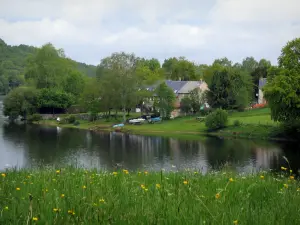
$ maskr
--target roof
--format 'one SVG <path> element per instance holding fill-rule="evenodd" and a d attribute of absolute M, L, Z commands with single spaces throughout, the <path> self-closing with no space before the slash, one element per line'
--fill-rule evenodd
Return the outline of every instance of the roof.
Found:
<path fill-rule="evenodd" d="M 260 78 L 259 81 L 259 89 L 263 88 L 265 85 L 267 81 L 267 78 Z"/>
<path fill-rule="evenodd" d="M 171 90 L 172 88 L 175 94 L 180 93 L 181 93 L 181 89 L 189 82 L 185 81 L 175 81 L 167 80 L 165 81 L 167 85 L 167 86 L 171 88 Z"/>

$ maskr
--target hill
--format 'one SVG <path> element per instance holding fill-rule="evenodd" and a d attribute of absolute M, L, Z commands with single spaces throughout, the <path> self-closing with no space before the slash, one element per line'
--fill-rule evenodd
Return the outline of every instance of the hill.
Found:
<path fill-rule="evenodd" d="M 19 85 L 24 81 L 23 76 L 26 64 L 26 61 L 28 57 L 36 52 L 38 48 L 31 46 L 20 44 L 22 45 L 16 46 L 12 46 L 8 45 L 0 38 L 0 93 L 6 93 L 12 88 Z M 96 66 L 92 65 L 88 65 L 84 63 L 74 61 L 78 64 L 78 70 L 87 75 L 88 76 L 92 77 L 96 75 Z"/>

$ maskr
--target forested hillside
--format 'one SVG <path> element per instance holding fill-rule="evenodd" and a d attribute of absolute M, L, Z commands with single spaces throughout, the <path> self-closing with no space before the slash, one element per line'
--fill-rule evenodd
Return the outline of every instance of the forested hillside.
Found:
<path fill-rule="evenodd" d="M 37 52 L 37 48 L 36 47 L 24 45 L 14 46 L 7 45 L 1 38 L 0 41 L 0 93 L 5 94 L 11 89 L 24 83 L 24 75 L 26 63 L 29 56 Z M 78 70 L 88 76 L 92 77 L 96 75 L 96 66 L 90 65 L 83 63 L 75 62 L 78 66 Z"/>

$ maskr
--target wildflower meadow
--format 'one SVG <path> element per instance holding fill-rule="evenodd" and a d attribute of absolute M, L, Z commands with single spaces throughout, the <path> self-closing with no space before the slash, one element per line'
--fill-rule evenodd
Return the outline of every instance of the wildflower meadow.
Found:
<path fill-rule="evenodd" d="M 112 172 L 71 168 L 57 169 L 8 170 L 0 174 L 0 224 L 6 225 L 13 224 L 95 224 L 210 224 L 257 224 L 261 225 L 274 224 L 300 224 L 300 184 L 293 172 L 283 167 L 280 174 L 261 173 L 243 176 L 228 172 L 211 172 L 204 175 L 196 171 L 172 172 L 156 172 L 148 171 L 132 172 L 125 169 Z"/>

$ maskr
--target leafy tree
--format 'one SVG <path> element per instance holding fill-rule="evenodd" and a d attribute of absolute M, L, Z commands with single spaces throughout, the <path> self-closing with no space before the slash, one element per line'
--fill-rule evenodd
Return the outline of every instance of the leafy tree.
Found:
<path fill-rule="evenodd" d="M 66 109 L 71 106 L 74 102 L 74 97 L 70 93 L 64 92 L 60 90 L 54 89 L 49 89 L 46 88 L 39 90 L 38 99 L 37 98 L 38 107 L 39 109 L 46 108 L 51 109 L 54 114 L 55 110 L 56 109 Z"/>
<path fill-rule="evenodd" d="M 191 98 L 191 104 L 192 110 L 195 114 L 196 113 L 200 111 L 200 107 L 205 103 L 205 93 L 201 92 L 198 88 L 193 89 L 195 90 L 190 91 L 189 96 L 190 100 Z"/>
<path fill-rule="evenodd" d="M 225 58 L 217 59 L 213 62 L 212 66 L 214 66 L 218 65 L 224 67 L 231 67 L 232 65 L 232 60 L 231 62 L 228 58 L 224 57 Z"/>
<path fill-rule="evenodd" d="M 192 80 L 196 80 L 200 78 L 198 76 L 197 78 L 196 68 L 195 64 L 182 57 L 177 58 L 170 58 L 165 60 L 162 66 L 165 72 L 166 76 L 167 79 L 176 80 L 185 80 L 183 81 Z"/>
<path fill-rule="evenodd" d="M 186 113 L 190 113 L 192 110 L 192 102 L 191 98 L 190 98 L 187 96 L 186 96 L 181 100 L 180 104 L 180 108 L 182 112 Z"/>
<path fill-rule="evenodd" d="M 80 96 L 84 88 L 85 84 L 85 77 L 78 71 L 70 71 L 66 76 L 63 81 L 63 89 L 64 91 L 73 95 L 76 97 Z"/>
<path fill-rule="evenodd" d="M 97 72 L 98 79 L 104 79 L 107 83 L 112 82 L 114 88 L 109 90 L 105 94 L 113 93 L 115 99 L 117 99 L 121 102 L 119 106 L 122 108 L 123 114 L 123 120 L 125 123 L 126 117 L 126 110 L 134 106 L 135 104 L 136 94 L 138 90 L 140 84 L 136 74 L 137 63 L 137 59 L 134 54 L 127 54 L 123 52 L 119 53 L 114 53 L 109 57 L 102 59 L 100 65 L 98 65 L 98 74 Z"/>
<path fill-rule="evenodd" d="M 155 106 L 156 107 L 159 109 L 161 117 L 165 119 L 169 119 L 172 111 L 174 108 L 175 99 L 176 99 L 175 95 L 172 89 L 167 86 L 165 82 L 163 82 L 156 88 L 155 92 L 157 97 L 157 102 Z"/>
<path fill-rule="evenodd" d="M 282 49 L 280 57 L 278 58 L 278 62 L 279 66 L 275 76 L 268 78 L 266 86 L 264 88 L 264 95 L 271 109 L 271 114 L 272 118 L 276 121 L 287 123 L 292 123 L 290 122 L 298 123 L 300 118 L 300 53 L 300 37 L 288 42 Z"/>
<path fill-rule="evenodd" d="M 8 118 L 12 121 L 16 119 L 20 116 L 26 119 L 27 115 L 31 115 L 32 114 L 36 111 L 37 107 L 37 91 L 35 88 L 27 87 L 18 87 L 11 91 L 5 98 L 3 102 L 3 107 L 4 105 L 3 111 L 4 115 L 10 117 Z"/>

